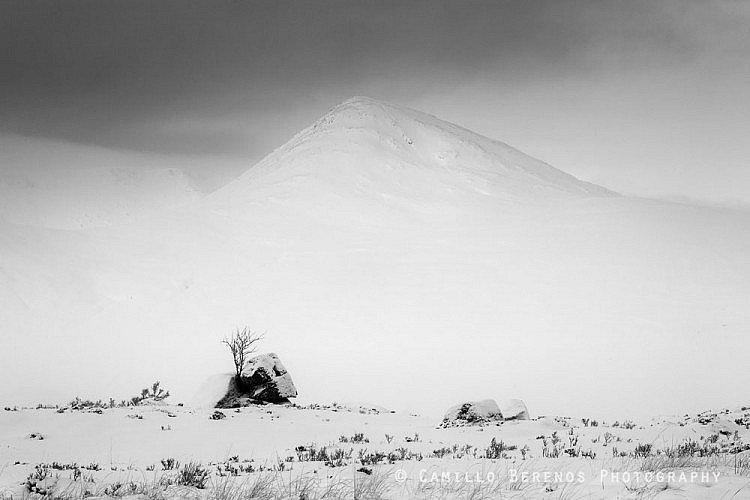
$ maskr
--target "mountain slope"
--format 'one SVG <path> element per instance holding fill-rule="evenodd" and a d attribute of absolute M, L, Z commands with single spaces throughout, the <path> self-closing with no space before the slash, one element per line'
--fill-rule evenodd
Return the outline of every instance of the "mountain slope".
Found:
<path fill-rule="evenodd" d="M 381 202 L 450 199 L 453 194 L 475 194 L 508 202 L 534 200 L 538 201 L 577 196 L 611 196 L 615 194 L 603 188 L 577 179 L 498 141 L 492 140 L 424 113 L 363 97 L 355 97 L 343 102 L 227 186 L 214 194 L 213 199 L 260 196 L 315 196 L 315 190 L 350 191 L 365 197 L 378 198 Z"/>
<path fill-rule="evenodd" d="M 619 418 L 742 403 L 750 370 L 743 357 L 750 345 L 747 299 L 750 294 L 750 218 L 746 212 L 668 203 L 619 196 L 576 179 L 503 145 L 423 114 L 361 97 L 344 103 L 226 187 L 193 204 L 131 225 L 67 232 L 0 225 L 0 304 L 6 314 L 0 328 L 12 357 L 0 365 L 0 378 L 20 382 L 0 387 L 0 399 L 12 401 L 27 393 L 42 399 L 80 395 L 124 397 L 158 377 L 177 397 L 187 399 L 209 374 L 227 372 L 229 358 L 218 340 L 239 325 L 269 331 L 263 348 L 280 354 L 304 400 L 357 399 L 439 414 L 462 399 L 522 397 L 533 413 L 593 414 Z M 54 384 L 37 382 L 27 358 L 54 371 Z"/>
<path fill-rule="evenodd" d="M 196 201 L 203 195 L 190 177 L 180 168 L 180 164 L 158 156 L 132 152 L 119 152 L 98 148 L 17 136 L 0 136 L 0 219 L 12 223 L 63 229 L 76 229 L 125 223 L 164 210 Z"/>

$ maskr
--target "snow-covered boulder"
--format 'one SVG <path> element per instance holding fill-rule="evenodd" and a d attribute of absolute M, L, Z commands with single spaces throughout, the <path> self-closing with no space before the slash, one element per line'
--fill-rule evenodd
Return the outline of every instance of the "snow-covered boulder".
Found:
<path fill-rule="evenodd" d="M 480 424 L 495 421 L 503 421 L 503 416 L 501 411 L 495 400 L 491 399 L 485 399 L 485 400 L 465 402 L 452 407 L 446 412 L 441 425 L 445 427 L 465 425 Z"/>
<path fill-rule="evenodd" d="M 524 402 L 519 399 L 507 399 L 509 400 L 504 400 L 499 403 L 499 408 L 504 420 L 529 420 L 530 418 L 528 410 Z"/>
<path fill-rule="evenodd" d="M 219 408 L 237 407 L 260 402 L 279 403 L 284 403 L 297 396 L 297 391 L 290 375 L 275 353 L 269 353 L 256 356 L 248 360 L 239 377 L 232 377 L 229 381 L 225 396 L 215 405 Z"/>
<path fill-rule="evenodd" d="M 499 405 L 494 399 L 486 399 L 484 400 L 467 402 L 459 404 L 450 408 L 446 413 L 441 424 L 442 427 L 449 427 L 467 425 L 480 425 L 492 422 L 501 422 L 511 420 L 529 420 L 529 414 L 526 405 L 522 400 L 516 399 L 503 400 Z"/>
<path fill-rule="evenodd" d="M 251 390 L 251 395 L 256 398 L 269 401 L 280 398 L 291 398 L 297 396 L 297 391 L 290 375 L 275 353 L 269 353 L 256 356 L 247 361 L 241 375 L 242 385 Z"/>

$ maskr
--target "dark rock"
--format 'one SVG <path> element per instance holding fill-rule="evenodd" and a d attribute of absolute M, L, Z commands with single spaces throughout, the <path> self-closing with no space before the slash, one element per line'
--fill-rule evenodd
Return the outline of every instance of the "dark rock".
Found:
<path fill-rule="evenodd" d="M 269 353 L 253 357 L 247 361 L 239 377 L 232 377 L 229 383 L 226 394 L 216 405 L 217 408 L 236 408 L 256 404 L 277 403 L 288 403 L 290 398 L 297 397 L 297 391 L 290 375 L 276 354 Z"/>

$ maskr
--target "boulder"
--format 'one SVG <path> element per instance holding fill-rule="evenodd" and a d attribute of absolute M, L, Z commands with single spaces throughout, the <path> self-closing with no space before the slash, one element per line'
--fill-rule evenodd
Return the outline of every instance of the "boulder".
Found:
<path fill-rule="evenodd" d="M 447 426 L 464 425 L 481 424 L 494 421 L 503 421 L 503 416 L 495 400 L 491 399 L 486 399 L 479 401 L 465 402 L 452 407 L 445 414 L 442 425 Z"/>
<path fill-rule="evenodd" d="M 494 399 L 485 399 L 485 400 L 466 402 L 452 407 L 446 412 L 440 427 L 448 427 L 468 425 L 482 425 L 495 422 L 495 423 L 512 420 L 529 420 L 529 414 L 526 406 L 522 400 L 516 399 L 503 400 L 499 405 Z"/>
<path fill-rule="evenodd" d="M 297 396 L 297 391 L 290 375 L 276 354 L 270 353 L 253 357 L 247 361 L 240 377 L 242 387 L 246 389 L 252 398 L 271 402 L 276 402 L 280 400 L 286 400 Z"/>
<path fill-rule="evenodd" d="M 251 404 L 266 403 L 285 403 L 297 396 L 297 391 L 290 375 L 276 354 L 270 353 L 256 356 L 247 361 L 239 377 L 231 377 L 225 396 L 216 404 L 216 408 L 234 408 Z"/>
<path fill-rule="evenodd" d="M 504 420 L 529 420 L 530 418 L 528 410 L 524 402 L 519 399 L 508 399 L 500 402 L 499 407 Z"/>

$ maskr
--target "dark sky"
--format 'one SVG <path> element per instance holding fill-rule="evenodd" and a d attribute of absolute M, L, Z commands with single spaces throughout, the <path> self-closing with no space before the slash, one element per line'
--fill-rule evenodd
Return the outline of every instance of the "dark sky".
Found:
<path fill-rule="evenodd" d="M 59 139 L 87 144 L 177 154 L 225 154 L 256 161 L 340 101 L 352 95 L 367 95 L 411 106 L 507 142 L 572 173 L 616 189 L 645 194 L 694 196 L 715 201 L 750 200 L 750 11 L 748 1 L 572 1 L 568 0 L 470 1 L 322 1 L 0 0 L 0 132 Z"/>

